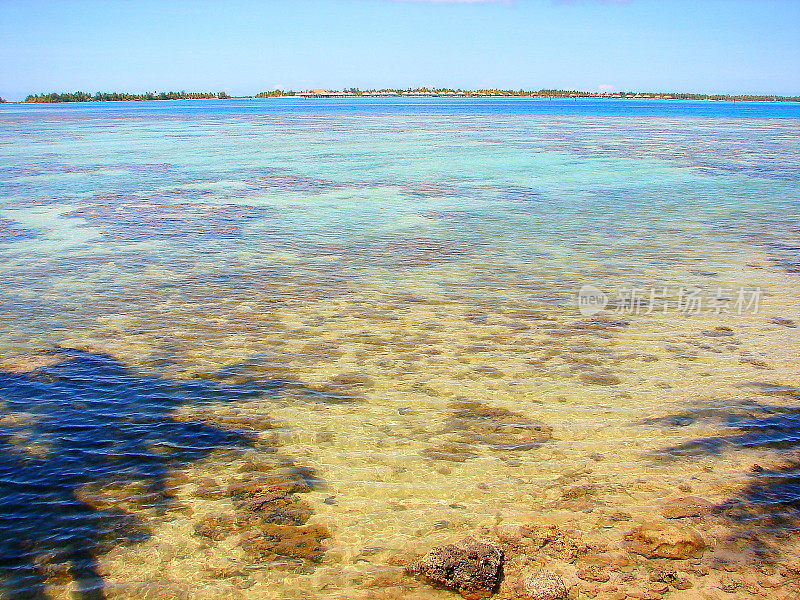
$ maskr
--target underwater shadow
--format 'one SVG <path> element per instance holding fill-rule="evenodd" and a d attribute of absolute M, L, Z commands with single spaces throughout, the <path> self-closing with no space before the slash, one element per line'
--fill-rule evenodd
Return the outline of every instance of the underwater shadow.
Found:
<path fill-rule="evenodd" d="M 169 505 L 171 498 L 167 483 L 170 473 L 219 449 L 253 447 L 257 444 L 253 432 L 217 428 L 203 421 L 175 417 L 180 406 L 242 400 L 277 392 L 283 382 L 229 384 L 204 380 L 169 380 L 135 374 L 112 357 L 72 349 L 53 353 L 59 363 L 25 372 L 0 371 L 0 570 L 0 597 L 11 599 L 44 599 L 47 580 L 72 580 L 80 600 L 97 600 L 105 597 L 96 557 L 118 544 L 134 543 L 150 537 L 144 519 L 113 506 L 93 506 L 81 500 L 80 489 L 88 484 L 132 485 L 146 506 L 159 512 Z"/>
<path fill-rule="evenodd" d="M 773 553 L 772 542 L 800 532 L 800 388 L 767 383 L 755 383 L 754 387 L 760 395 L 776 397 L 788 402 L 782 406 L 746 400 L 724 407 L 705 407 L 648 421 L 644 424 L 668 426 L 686 426 L 699 421 L 715 421 L 730 429 L 730 434 L 700 438 L 662 449 L 657 456 L 668 459 L 677 460 L 706 455 L 718 455 L 743 449 L 765 449 L 775 454 L 767 466 L 753 463 L 748 472 L 749 482 L 734 496 L 717 506 L 715 515 L 736 526 L 735 537 L 749 540 L 757 553 L 766 559 Z"/>

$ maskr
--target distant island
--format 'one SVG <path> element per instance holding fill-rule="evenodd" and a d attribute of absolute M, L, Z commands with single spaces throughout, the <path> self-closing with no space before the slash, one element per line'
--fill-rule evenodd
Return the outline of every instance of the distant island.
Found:
<path fill-rule="evenodd" d="M 447 88 L 430 88 L 425 87 L 412 89 L 379 89 L 361 90 L 357 88 L 349 88 L 342 90 L 317 89 L 302 91 L 275 90 L 262 92 L 252 96 L 231 96 L 224 92 L 157 92 L 138 93 L 98 92 L 94 94 L 83 92 L 37 94 L 28 95 L 23 103 L 101 102 L 167 100 L 253 98 L 328 98 L 351 97 L 440 97 L 448 98 L 467 97 L 517 97 L 564 98 L 639 99 L 694 100 L 729 101 L 788 102 L 800 102 L 800 96 L 759 95 L 747 94 L 735 95 L 719 94 L 631 92 L 593 92 L 570 90 L 552 90 L 544 89 L 536 91 L 491 89 L 468 90 Z"/>
<path fill-rule="evenodd" d="M 125 101 L 172 100 L 201 99 L 224 99 L 231 98 L 224 92 L 182 92 L 148 92 L 139 94 L 110 92 L 98 92 L 93 95 L 85 92 L 34 94 L 26 96 L 24 103 L 52 103 L 75 102 L 102 102 Z"/>
<path fill-rule="evenodd" d="M 361 90 L 357 88 L 349 88 L 342 91 L 321 89 L 305 91 L 294 91 L 274 90 L 257 94 L 254 98 L 291 97 L 312 97 L 316 98 L 327 97 L 534 97 L 557 98 L 599 98 L 652 99 L 702 100 L 733 101 L 763 101 L 770 102 L 787 101 L 796 102 L 800 101 L 800 96 L 756 95 L 737 95 L 686 93 L 617 92 L 594 92 L 571 90 L 542 89 L 537 91 L 490 89 L 469 90 L 446 88 L 430 88 L 425 87 L 413 89 L 381 89 Z"/>

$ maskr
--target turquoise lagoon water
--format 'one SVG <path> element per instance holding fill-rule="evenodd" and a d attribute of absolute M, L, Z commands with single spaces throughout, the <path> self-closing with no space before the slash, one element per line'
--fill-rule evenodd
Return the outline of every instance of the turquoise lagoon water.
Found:
<path fill-rule="evenodd" d="M 680 495 L 699 495 L 720 508 L 694 522 L 712 547 L 691 593 L 719 593 L 725 567 L 798 560 L 800 550 L 793 538 L 800 490 L 795 465 L 800 399 L 800 295 L 800 104 L 653 101 L 360 99 L 193 101 L 0 107 L 0 453 L 0 577 L 8 598 L 446 598 L 450 594 L 418 583 L 401 572 L 408 558 L 439 543 L 513 524 L 555 524 L 611 549 L 623 547 L 625 533 Z M 578 310 L 577 293 L 585 285 L 604 293 L 608 301 L 600 312 Z M 755 578 L 727 597 L 772 596 Z M 570 577 L 570 563 L 549 565 Z"/>

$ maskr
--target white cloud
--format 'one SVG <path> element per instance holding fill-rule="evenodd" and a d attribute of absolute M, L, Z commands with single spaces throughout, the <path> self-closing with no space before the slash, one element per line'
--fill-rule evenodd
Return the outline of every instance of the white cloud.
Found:
<path fill-rule="evenodd" d="M 610 93 L 616 91 L 616 87 L 614 85 L 608 84 L 600 84 L 598 87 L 598 91 L 602 93 Z"/>

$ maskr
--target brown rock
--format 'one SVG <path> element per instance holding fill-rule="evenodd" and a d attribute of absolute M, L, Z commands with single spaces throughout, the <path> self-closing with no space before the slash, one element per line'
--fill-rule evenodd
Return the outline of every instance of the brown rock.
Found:
<path fill-rule="evenodd" d="M 650 590 L 658 594 L 664 594 L 669 591 L 669 585 L 665 583 L 660 582 L 652 583 Z"/>
<path fill-rule="evenodd" d="M 582 484 L 580 485 L 573 486 L 562 491 L 562 499 L 567 500 L 582 499 L 588 497 L 595 496 L 598 492 L 598 486 L 594 484 Z"/>
<path fill-rule="evenodd" d="M 610 577 L 604 569 L 598 565 L 590 565 L 577 570 L 577 577 L 586 581 L 593 581 L 605 583 L 609 581 Z"/>
<path fill-rule="evenodd" d="M 197 522 L 194 527 L 194 533 L 199 536 L 207 538 L 214 541 L 219 541 L 233 534 L 237 531 L 237 525 L 235 516 L 222 513 L 208 515 Z"/>
<path fill-rule="evenodd" d="M 205 499 L 217 500 L 225 498 L 227 495 L 225 490 L 212 478 L 205 478 L 198 482 L 198 484 L 194 496 Z"/>
<path fill-rule="evenodd" d="M 12 374 L 25 374 L 57 365 L 65 361 L 66 357 L 53 351 L 38 351 L 21 355 L 12 359 L 0 360 L 0 371 Z"/>
<path fill-rule="evenodd" d="M 280 493 L 287 494 L 307 492 L 311 490 L 310 486 L 299 476 L 280 474 L 253 474 L 243 480 L 235 482 L 228 486 L 228 494 L 236 501 L 244 501 L 272 493 Z"/>
<path fill-rule="evenodd" d="M 509 525 L 497 527 L 496 532 L 497 537 L 501 544 L 510 546 L 511 547 L 515 547 L 519 545 L 521 540 L 521 531 L 519 526 Z"/>
<path fill-rule="evenodd" d="M 580 380 L 585 383 L 589 384 L 609 386 L 620 384 L 621 380 L 616 376 L 609 373 L 585 373 L 580 375 Z"/>
<path fill-rule="evenodd" d="M 614 522 L 623 521 L 628 521 L 632 520 L 632 514 L 622 511 L 616 511 L 608 515 L 609 519 Z"/>
<path fill-rule="evenodd" d="M 631 533 L 629 537 L 633 543 L 632 550 L 649 558 L 685 559 L 701 554 L 706 545 L 700 534 L 690 527 L 671 523 L 654 521 L 645 523 Z"/>
<path fill-rule="evenodd" d="M 587 547 L 554 525 L 544 526 L 526 525 L 521 527 L 521 535 L 526 538 L 529 552 L 537 552 L 573 564 L 579 556 L 586 553 Z"/>
<path fill-rule="evenodd" d="M 432 446 L 421 451 L 421 454 L 426 458 L 436 460 L 456 462 L 463 462 L 470 459 L 476 458 L 480 455 L 475 453 L 472 446 L 462 443 L 445 443 L 434 446 Z"/>
<path fill-rule="evenodd" d="M 251 532 L 243 536 L 241 544 L 248 556 L 260 560 L 276 560 L 281 557 L 302 559 L 313 562 L 321 561 L 325 551 L 322 542 L 331 536 L 325 526 L 316 524 L 303 526 L 282 525 L 266 524 L 258 531 Z"/>
<path fill-rule="evenodd" d="M 723 575 L 720 579 L 718 583 L 719 588 L 723 591 L 727 593 L 735 593 L 737 589 L 742 585 L 742 581 L 728 576 Z"/>
<path fill-rule="evenodd" d="M 414 565 L 407 567 L 407 573 L 418 575 L 429 582 L 453 589 L 469 600 L 481 599 L 490 597 L 498 587 L 502 575 L 503 551 L 494 544 L 475 540 L 474 538 L 465 538 L 459 542 L 433 549 Z"/>
<path fill-rule="evenodd" d="M 531 575 L 524 580 L 522 588 L 523 597 L 533 600 L 561 600 L 568 598 L 568 590 L 562 579 L 557 575 L 551 572 L 542 571 Z"/>
<path fill-rule="evenodd" d="M 702 498 L 694 496 L 689 496 L 673 500 L 668 503 L 662 508 L 661 513 L 665 518 L 672 519 L 701 516 L 709 513 L 714 509 L 714 505 L 710 502 Z"/>
<path fill-rule="evenodd" d="M 681 590 L 685 590 L 690 589 L 693 585 L 691 581 L 686 577 L 676 579 L 673 585 L 676 589 Z"/>
<path fill-rule="evenodd" d="M 668 568 L 664 568 L 662 569 L 657 569 L 652 571 L 649 576 L 649 580 L 652 582 L 661 582 L 670 584 L 677 580 L 677 573 L 674 569 Z"/>
<path fill-rule="evenodd" d="M 533 449 L 552 439 L 552 428 L 539 421 L 529 419 L 524 415 L 503 408 L 486 405 L 480 402 L 468 401 L 458 401 L 450 404 L 454 411 L 453 416 L 448 422 L 448 426 L 451 431 L 458 432 L 457 442 L 474 446 L 487 446 L 493 450 L 514 451 L 524 451 Z"/>
<path fill-rule="evenodd" d="M 314 512 L 301 500 L 296 499 L 294 495 L 279 493 L 269 493 L 255 497 L 237 507 L 240 511 L 240 517 L 243 522 L 250 522 L 259 521 L 268 523 L 288 525 L 304 525 Z"/>

